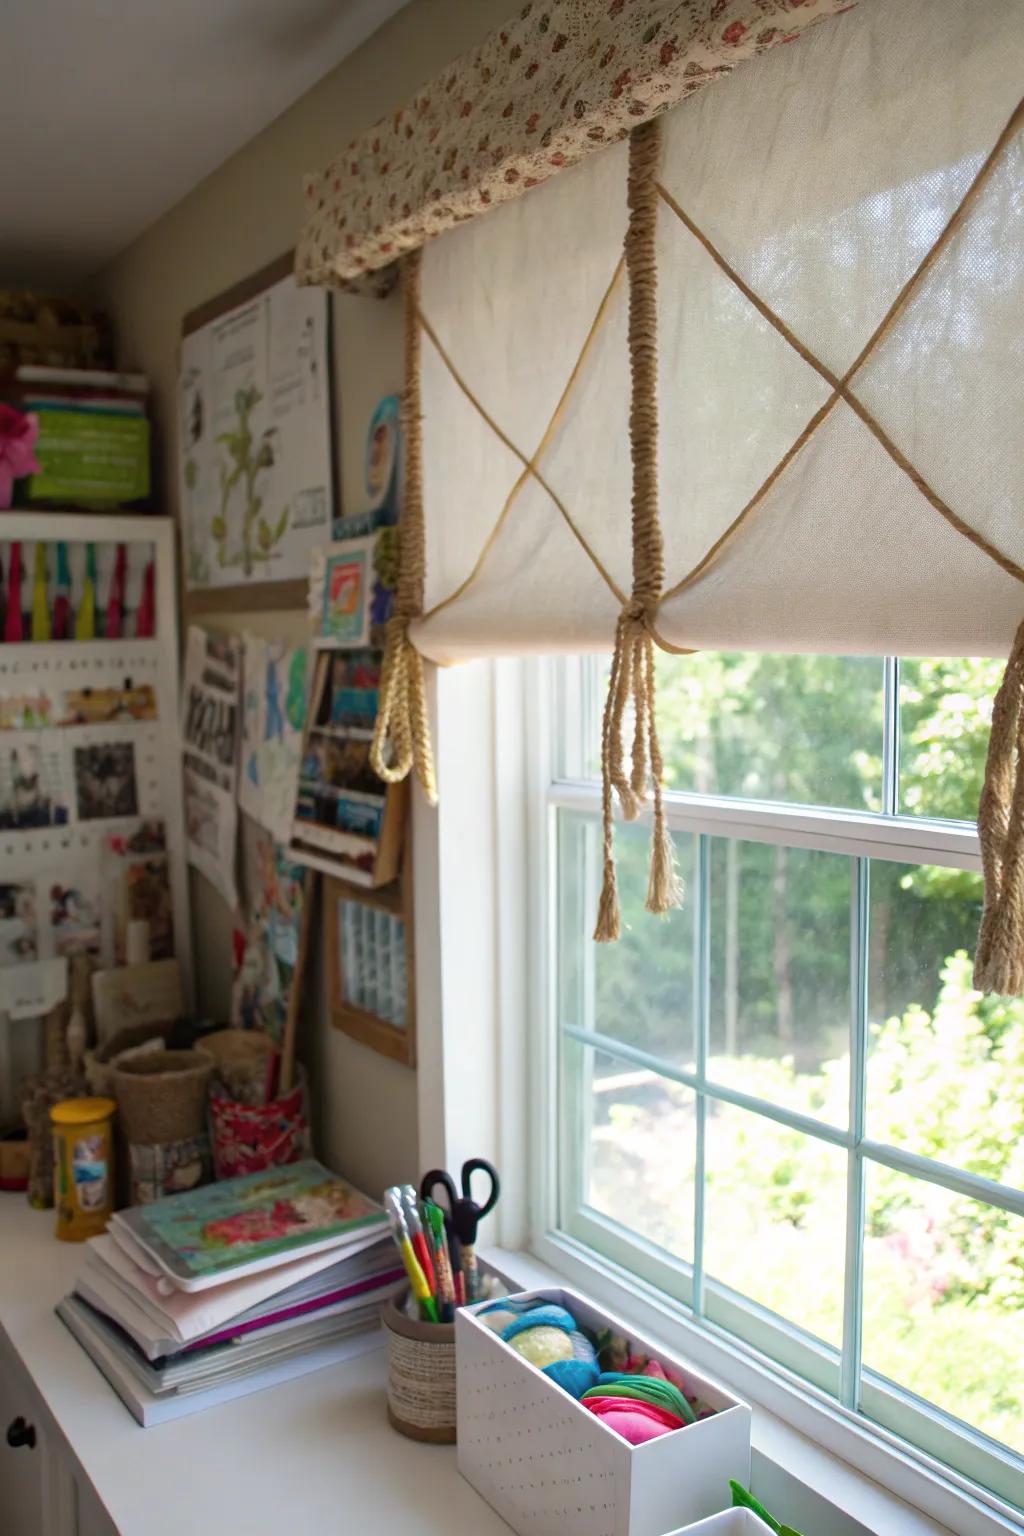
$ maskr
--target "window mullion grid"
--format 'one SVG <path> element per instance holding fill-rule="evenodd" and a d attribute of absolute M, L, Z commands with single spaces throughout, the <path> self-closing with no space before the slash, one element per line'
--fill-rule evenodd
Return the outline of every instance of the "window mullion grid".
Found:
<path fill-rule="evenodd" d="M 865 1135 L 868 1016 L 868 980 L 870 900 L 870 864 L 866 858 L 854 860 L 851 873 L 851 1002 L 849 1123 L 850 1143 L 848 1154 L 843 1336 L 840 1376 L 840 1400 L 843 1406 L 855 1412 L 859 1405 L 862 1348 L 864 1219 L 865 1211 L 865 1163 L 862 1149 Z"/>
<path fill-rule="evenodd" d="M 898 657 L 884 657 L 883 684 L 882 795 L 882 814 L 887 817 L 896 817 L 899 813 L 900 688 L 900 665 Z"/>
<path fill-rule="evenodd" d="M 706 1083 L 710 1024 L 710 838 L 704 833 L 697 838 L 697 897 L 694 914 L 695 979 L 694 998 L 696 1098 L 695 1103 L 694 1249 L 692 1306 L 695 1317 L 703 1317 L 705 1310 L 704 1281 L 705 1165 L 707 1105 Z"/>

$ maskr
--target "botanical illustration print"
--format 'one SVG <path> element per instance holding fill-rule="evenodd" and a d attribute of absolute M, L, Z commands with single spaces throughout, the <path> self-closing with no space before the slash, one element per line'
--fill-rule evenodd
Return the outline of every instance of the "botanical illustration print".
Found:
<path fill-rule="evenodd" d="M 515 19 L 426 84 L 418 96 L 356 140 L 321 173 L 306 177 L 307 222 L 297 251 L 296 274 L 300 283 L 344 286 L 385 294 L 394 283 L 394 259 L 443 231 L 537 185 L 729 72 L 740 62 L 799 36 L 809 25 L 852 8 L 856 0 L 548 0 L 526 0 Z"/>
<path fill-rule="evenodd" d="M 299 289 L 289 276 L 184 337 L 179 388 L 180 497 L 186 524 L 187 571 L 190 586 L 228 586 L 254 581 L 290 579 L 305 574 L 310 550 L 330 527 L 332 494 L 329 406 L 325 384 L 327 345 L 327 296 Z"/>

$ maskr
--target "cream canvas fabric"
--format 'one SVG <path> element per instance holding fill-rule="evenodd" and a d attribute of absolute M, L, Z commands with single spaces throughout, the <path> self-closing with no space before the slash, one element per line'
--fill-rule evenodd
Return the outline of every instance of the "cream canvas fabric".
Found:
<path fill-rule="evenodd" d="M 625 223 L 626 148 L 619 145 L 426 247 L 422 261 L 423 393 L 427 558 L 425 617 L 411 628 L 416 647 L 439 662 L 489 654 L 610 648 L 631 571 L 627 290 L 618 269 Z M 842 399 L 696 581 L 671 595 L 755 495 L 833 391 L 830 385 L 755 307 L 665 200 L 659 214 L 659 477 L 667 575 L 657 634 L 672 646 L 846 653 L 1005 654 L 1024 612 L 1024 586 L 951 526 Z M 1024 1 L 863 0 L 861 5 L 687 101 L 664 118 L 663 191 L 826 371 L 842 377 L 935 241 L 1017 108 L 1024 80 Z M 1015 134 L 956 234 L 849 387 L 934 494 L 1014 562 L 1024 565 L 1024 205 L 1024 141 Z M 547 434 L 574 368 L 579 370 L 534 470 L 523 473 Z"/>

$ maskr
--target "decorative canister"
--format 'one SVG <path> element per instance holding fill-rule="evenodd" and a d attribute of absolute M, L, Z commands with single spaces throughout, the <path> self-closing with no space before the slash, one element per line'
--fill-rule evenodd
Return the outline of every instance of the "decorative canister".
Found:
<path fill-rule="evenodd" d="M 117 1104 L 109 1098 L 77 1098 L 60 1101 L 50 1109 L 54 1141 L 54 1187 L 57 1238 L 70 1241 L 83 1241 L 103 1231 L 114 1208 L 113 1119 Z"/>
<path fill-rule="evenodd" d="M 419 1441 L 448 1444 L 456 1441 L 456 1407 L 455 1334 L 454 1324 L 433 1324 L 411 1319 L 402 1310 L 403 1296 L 387 1302 L 382 1314 L 387 1350 L 387 1412 L 390 1423 L 399 1433 Z"/>
<path fill-rule="evenodd" d="M 117 1058 L 113 1064 L 113 1082 L 128 1149 L 132 1203 L 148 1203 L 173 1193 L 197 1187 L 209 1180 L 211 1171 L 210 1145 L 206 1124 L 207 1087 L 215 1066 L 211 1056 L 202 1051 L 159 1050 Z"/>

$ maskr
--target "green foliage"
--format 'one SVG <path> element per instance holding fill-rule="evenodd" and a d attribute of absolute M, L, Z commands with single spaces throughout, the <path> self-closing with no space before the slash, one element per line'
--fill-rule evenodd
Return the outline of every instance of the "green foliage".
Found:
<path fill-rule="evenodd" d="M 976 872 L 875 861 L 870 863 L 867 1136 L 1013 1188 L 1024 1188 L 1024 1001 L 982 997 L 971 985 L 971 958 L 982 901 Z M 847 1125 L 849 1092 L 850 926 L 853 862 L 841 855 L 711 839 L 709 872 L 711 1079 L 837 1125 Z M 869 1162 L 866 1201 L 864 1331 L 866 1364 L 1018 1450 L 1024 1451 L 1024 1218 Z M 813 657 L 703 655 L 659 660 L 659 721 L 668 786 L 705 793 L 875 811 L 882 809 L 883 668 L 881 661 Z M 711 1103 L 707 1123 L 707 1272 L 837 1347 L 842 1335 L 846 1162 L 844 1153 L 763 1117 Z M 592 958 L 597 1029 L 676 1063 L 693 1061 L 695 838 L 676 837 L 677 851 L 689 893 L 685 909 L 659 924 L 642 914 L 647 829 L 620 827 L 616 833 L 626 935 L 618 945 L 600 947 Z M 633 1087 L 595 1092 L 588 1199 L 676 1254 L 691 1256 L 693 1095 L 662 1079 L 633 1074 Z M 1003 665 L 987 660 L 929 659 L 901 663 L 899 806 L 903 814 L 973 820 L 984 773 L 991 705 Z M 563 817 L 563 858 L 577 861 L 573 880 L 594 884 L 596 829 Z M 585 978 L 578 968 L 566 996 L 586 994 Z"/>

